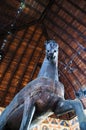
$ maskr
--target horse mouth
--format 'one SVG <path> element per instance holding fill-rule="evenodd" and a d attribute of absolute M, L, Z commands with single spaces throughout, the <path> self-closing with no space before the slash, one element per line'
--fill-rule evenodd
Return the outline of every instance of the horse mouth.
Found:
<path fill-rule="evenodd" d="M 46 58 L 50 61 L 51 61 L 55 60 L 55 56 L 51 55 L 53 56 L 49 56 Z"/>

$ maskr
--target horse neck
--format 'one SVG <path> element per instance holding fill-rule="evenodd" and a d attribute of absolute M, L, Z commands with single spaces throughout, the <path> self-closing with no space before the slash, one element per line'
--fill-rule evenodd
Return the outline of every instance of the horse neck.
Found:
<path fill-rule="evenodd" d="M 44 77 L 52 79 L 54 81 L 58 81 L 59 80 L 58 77 L 57 62 L 55 63 L 53 63 L 48 60 L 47 60 L 46 56 L 43 62 L 42 66 L 38 75 L 38 77 Z"/>

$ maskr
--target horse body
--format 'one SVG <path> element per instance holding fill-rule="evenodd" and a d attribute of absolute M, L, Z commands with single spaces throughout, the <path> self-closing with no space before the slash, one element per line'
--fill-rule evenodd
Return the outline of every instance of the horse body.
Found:
<path fill-rule="evenodd" d="M 77 113 L 77 115 L 79 118 L 81 130 L 85 130 L 86 122 L 86 116 L 84 115 L 83 108 L 81 103 L 77 101 L 65 100 L 64 97 L 64 87 L 62 83 L 60 81 L 59 83 L 58 68 L 58 44 L 56 44 L 56 42 L 52 40 L 46 42 L 46 55 L 43 63 L 37 78 L 26 85 L 14 98 L 11 103 L 7 106 L 5 110 L 2 114 L 0 118 L 0 130 L 28 130 L 32 127 L 37 123 L 51 115 L 53 113 L 55 113 L 57 115 L 62 114 L 69 111 L 74 110 L 78 112 Z M 79 111 L 77 111 L 77 105 L 76 106 L 76 101 L 79 107 Z M 82 115 L 80 115 L 80 113 L 81 111 Z"/>

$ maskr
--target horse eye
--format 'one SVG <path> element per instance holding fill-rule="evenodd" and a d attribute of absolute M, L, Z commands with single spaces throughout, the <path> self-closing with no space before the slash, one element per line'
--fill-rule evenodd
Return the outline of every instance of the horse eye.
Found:
<path fill-rule="evenodd" d="M 56 50 L 53 51 L 56 52 Z"/>

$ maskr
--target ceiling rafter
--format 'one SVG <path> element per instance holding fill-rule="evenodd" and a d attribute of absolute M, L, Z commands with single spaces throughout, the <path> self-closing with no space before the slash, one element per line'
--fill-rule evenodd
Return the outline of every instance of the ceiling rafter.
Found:
<path fill-rule="evenodd" d="M 86 11 L 81 8 L 76 4 L 72 1 L 71 0 L 67 0 L 67 1 L 79 10 L 83 13 L 86 14 Z"/>
<path fill-rule="evenodd" d="M 37 46 L 38 46 L 39 43 L 38 41 L 41 39 L 42 35 L 43 34 L 41 34 L 37 42 L 38 42 L 38 45 L 36 42 L 36 44 L 31 55 L 29 60 L 28 61 L 25 66 L 26 66 L 22 75 L 20 78 L 19 82 L 17 86 L 17 88 L 15 92 L 15 94 L 22 88 L 18 87 L 21 86 L 22 82 L 22 78 L 23 79 L 26 72 L 28 66 L 31 60 L 32 59 Z M 30 42 L 32 39 L 36 30 L 38 26 L 37 24 L 35 28 L 35 29 L 31 37 L 28 42 Z M 29 82 L 29 81 L 28 80 L 28 82 Z"/>
<path fill-rule="evenodd" d="M 56 1 L 57 6 L 65 12 L 75 20 L 77 21 L 82 25 L 86 27 L 86 24 L 78 18 L 77 18 L 65 8 L 60 4 L 59 5 Z"/>
<path fill-rule="evenodd" d="M 72 39 L 72 41 L 76 42 L 76 45 L 78 41 L 70 34 L 64 29 L 56 23 L 53 21 L 48 17 L 46 19 L 51 21 L 51 23 L 61 30 L 63 31 L 61 32 L 67 34 L 68 37 Z M 77 50 L 73 48 L 70 46 L 71 45 L 66 42 L 65 41 L 64 39 L 64 41 L 72 50 L 77 53 L 77 54 L 83 62 L 84 64 L 86 62 L 85 59 L 82 58 L 80 54 L 76 51 Z M 48 28 L 48 27 L 47 26 L 47 28 Z"/>
<path fill-rule="evenodd" d="M 5 98 L 7 94 L 8 90 L 9 89 L 12 78 L 12 76 L 10 81 L 9 79 L 9 82 L 7 86 L 7 88 L 4 94 L 1 105 L 5 105 L 3 103 L 5 102 Z M 19 45 L 18 43 L 18 45 L 15 52 L 10 61 L 7 67 L 7 70 L 9 66 L 12 61 L 13 58 L 16 53 L 16 52 L 20 46 L 21 44 L 21 40 Z M 29 43 L 32 39 L 36 30 L 37 26 L 36 27 L 32 35 L 31 36 L 31 37 L 28 42 Z M 18 84 L 19 84 L 23 81 L 21 79 L 23 78 L 25 71 L 27 67 L 24 69 L 23 75 L 22 73 L 22 78 L 21 78 L 19 83 Z M 23 37 L 24 37 L 27 31 L 26 29 L 23 35 Z M 27 47 L 25 48 L 25 52 L 27 48 L 29 44 L 27 44 Z M 28 66 L 28 64 L 30 60 L 29 59 L 26 66 Z M 12 75 L 13 77 L 15 72 L 15 70 Z M 33 56 L 33 53 L 32 54 Z M 22 57 L 21 56 L 21 58 L 22 58 Z M 19 61 L 19 63 L 20 63 L 20 62 Z M 19 64 L 18 63 L 18 65 L 19 65 Z M 17 69 L 17 68 L 16 67 L 16 69 Z M 6 71 L 5 72 L 6 74 Z M 20 85 L 18 85 L 18 86 L 19 86 Z"/>
<path fill-rule="evenodd" d="M 11 57 L 7 65 L 5 70 L 4 71 L 2 76 L 0 80 L 0 83 L 3 79 L 5 74 L 8 70 L 10 65 L 11 64 L 14 57 L 17 51 L 21 44 L 21 41 L 19 41 L 19 44 L 17 46 L 15 51 Z M 22 37 L 23 39 L 26 33 L 26 30 L 25 30 L 23 35 Z M 12 39 L 10 43 L 10 45 L 12 41 L 13 43 L 14 38 L 13 36 Z M 10 46 L 9 45 L 9 47 L 10 47 Z M 9 52 L 9 49 L 8 50 Z"/>
<path fill-rule="evenodd" d="M 69 27 L 71 27 L 74 31 L 78 33 L 80 37 L 82 37 L 86 42 L 86 37 L 85 36 L 81 31 L 76 28 L 78 27 L 73 26 L 72 23 L 73 21 L 69 23 L 69 22 L 59 15 L 58 15 L 57 11 L 56 13 L 51 10 L 50 10 L 49 14 L 50 12 L 54 14 L 53 15 L 57 17 L 58 18 Z M 60 7 L 59 8 L 60 10 Z M 58 9 L 58 11 L 59 11 L 59 10 Z"/>

